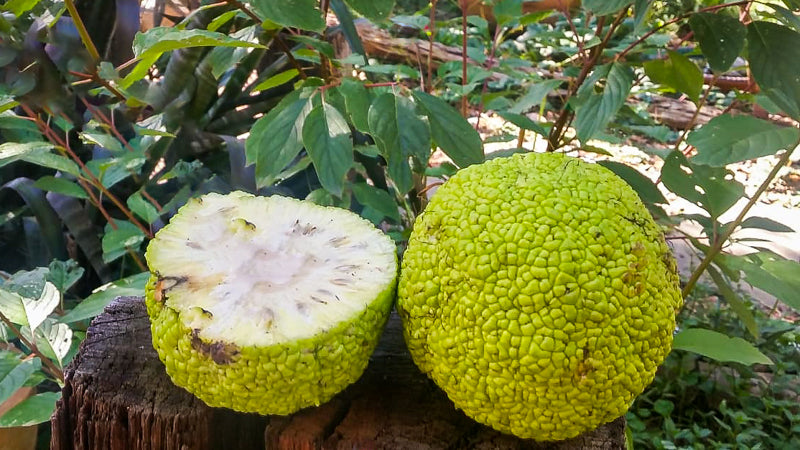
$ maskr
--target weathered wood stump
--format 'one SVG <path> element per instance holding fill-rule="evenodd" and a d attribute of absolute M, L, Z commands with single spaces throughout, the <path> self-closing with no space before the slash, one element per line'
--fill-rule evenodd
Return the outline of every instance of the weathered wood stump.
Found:
<path fill-rule="evenodd" d="M 286 417 L 265 417 L 209 407 L 170 381 L 152 346 L 148 319 L 142 298 L 121 296 L 94 320 L 79 353 L 67 369 L 63 395 L 52 418 L 52 449 L 87 449 L 110 450 L 135 449 L 426 449 L 625 449 L 623 417 L 577 439 L 556 443 L 539 443 L 521 440 L 497 432 L 476 423 L 457 410 L 442 392 L 415 367 L 403 342 L 399 319 L 392 317 L 367 370 L 360 380 L 326 404 Z"/>

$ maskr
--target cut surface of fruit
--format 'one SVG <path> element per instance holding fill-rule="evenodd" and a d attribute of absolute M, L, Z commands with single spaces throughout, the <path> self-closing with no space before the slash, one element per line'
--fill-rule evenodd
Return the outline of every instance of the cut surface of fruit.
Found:
<path fill-rule="evenodd" d="M 166 292 L 166 305 L 181 312 L 181 321 L 205 340 L 223 340 L 241 345 L 267 345 L 310 337 L 358 314 L 376 297 L 395 276 L 395 247 L 380 231 L 349 211 L 312 205 L 299 208 L 299 201 L 283 197 L 260 198 L 242 194 L 234 205 L 226 196 L 209 195 L 187 206 L 157 237 L 158 245 L 150 246 L 147 255 L 151 270 L 159 277 L 162 289 Z"/>

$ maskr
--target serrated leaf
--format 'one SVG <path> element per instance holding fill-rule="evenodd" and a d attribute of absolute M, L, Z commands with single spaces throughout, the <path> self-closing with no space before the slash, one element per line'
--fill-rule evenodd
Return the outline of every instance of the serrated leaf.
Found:
<path fill-rule="evenodd" d="M 74 182 L 64 178 L 59 178 L 51 176 L 45 176 L 38 179 L 34 184 L 35 187 L 46 191 L 55 192 L 75 198 L 88 199 L 88 195 L 84 189 Z"/>
<path fill-rule="evenodd" d="M 632 87 L 633 79 L 633 73 L 629 66 L 619 63 L 613 63 L 608 66 L 605 85 L 600 93 L 594 92 L 593 85 L 584 84 L 583 95 L 580 95 L 579 103 L 576 107 L 576 117 L 573 125 L 577 131 L 578 138 L 584 143 L 599 133 L 603 132 L 609 123 L 624 104 Z M 606 69 L 598 69 L 597 73 L 605 73 Z"/>
<path fill-rule="evenodd" d="M 600 16 L 617 13 L 627 6 L 631 4 L 633 0 L 584 0 L 583 3 L 584 8 L 588 9 L 596 15 Z"/>
<path fill-rule="evenodd" d="M 72 331 L 68 325 L 50 319 L 43 322 L 37 329 L 35 333 L 35 339 L 36 345 L 43 354 L 49 358 L 53 359 L 63 369 L 63 360 L 71 348 L 72 342 Z"/>
<path fill-rule="evenodd" d="M 483 162 L 484 158 L 483 147 L 479 133 L 452 107 L 441 99 L 420 91 L 413 91 L 412 95 L 428 117 L 431 135 L 436 144 L 452 159 L 455 164 L 462 168 Z"/>
<path fill-rule="evenodd" d="M 747 26 L 748 58 L 753 76 L 763 92 L 776 104 L 795 119 L 800 118 L 800 61 L 800 33 L 784 26 L 768 22 L 756 21 Z"/>
<path fill-rule="evenodd" d="M 309 102 L 309 92 L 296 91 L 288 95 L 275 107 L 264 116 L 256 121 L 252 128 L 245 144 L 247 165 L 255 163 L 256 184 L 258 188 L 272 185 L 276 180 L 277 175 L 281 173 L 295 158 L 303 147 L 302 134 L 303 123 L 309 110 L 306 106 Z"/>
<path fill-rule="evenodd" d="M 337 197 L 341 197 L 345 176 L 353 164 L 353 145 L 349 126 L 344 118 L 336 108 L 324 102 L 322 104 L 312 109 L 305 120 L 302 131 L 303 142 L 314 166 L 319 179 L 323 187 Z"/>
<path fill-rule="evenodd" d="M 642 174 L 637 170 L 625 164 L 613 161 L 601 161 L 597 162 L 613 172 L 618 176 L 624 180 L 636 191 L 643 203 L 650 204 L 667 204 L 668 202 L 656 185 L 649 178 Z"/>
<path fill-rule="evenodd" d="M 315 0 L 249 0 L 248 3 L 252 4 L 259 16 L 284 27 L 295 28 L 311 31 L 315 31 L 320 32 L 324 30 L 326 24 Z"/>
<path fill-rule="evenodd" d="M 35 372 L 41 368 L 41 362 L 39 358 L 33 358 L 20 363 L 0 378 L 0 405 L 10 398 L 12 394 L 25 384 L 25 383 Z"/>
<path fill-rule="evenodd" d="M 402 193 L 408 192 L 413 184 L 412 170 L 409 164 L 409 158 L 414 157 L 423 165 L 427 164 L 430 153 L 430 132 L 427 124 L 415 114 L 412 103 L 406 98 L 397 96 L 393 93 L 384 93 L 375 99 L 370 106 L 368 116 L 370 133 L 384 157 L 387 159 L 389 174 L 397 189 Z"/>
<path fill-rule="evenodd" d="M 715 262 L 728 269 L 742 272 L 747 283 L 772 295 L 796 310 L 800 311 L 800 263 L 783 258 L 771 252 L 764 251 L 744 256 L 721 254 L 716 257 Z"/>
<path fill-rule="evenodd" d="M 757 323 L 753 314 L 747 305 L 713 266 L 709 266 L 707 270 L 709 274 L 726 301 L 754 338 L 759 338 L 759 331 Z"/>
<path fill-rule="evenodd" d="M 744 47 L 747 31 L 745 26 L 736 18 L 724 14 L 710 13 L 697 13 L 690 16 L 689 23 L 710 66 L 715 72 L 723 73 L 729 70 Z"/>
<path fill-rule="evenodd" d="M 397 203 L 393 197 L 386 191 L 364 183 L 357 183 L 352 186 L 353 194 L 358 202 L 365 207 L 369 207 L 380 213 L 382 217 L 387 217 L 397 223 L 401 222 Z"/>
<path fill-rule="evenodd" d="M 0 416 L 0 427 L 22 427 L 34 425 L 49 421 L 52 414 L 55 409 L 56 402 L 61 398 L 61 392 L 45 392 L 29 397 L 22 401 Z"/>
<path fill-rule="evenodd" d="M 129 247 L 135 250 L 140 243 L 144 241 L 145 237 L 144 233 L 135 225 L 129 221 L 119 220 L 115 220 L 117 226 L 116 230 L 109 224 L 106 225 L 105 232 L 102 239 L 103 261 L 108 263 L 117 259 L 127 253 L 127 248 Z"/>
<path fill-rule="evenodd" d="M 648 61 L 644 63 L 645 72 L 652 81 L 666 86 L 677 92 L 686 94 L 693 102 L 698 103 L 701 94 L 704 80 L 702 72 L 696 64 L 691 61 L 688 57 L 674 51 L 668 51 L 668 58 L 663 60 Z"/>
<path fill-rule="evenodd" d="M 394 6 L 395 0 L 345 0 L 347 4 L 351 6 L 355 11 L 373 21 L 381 21 L 389 17 Z"/>
<path fill-rule="evenodd" d="M 370 96 L 367 90 L 362 83 L 346 77 L 342 82 L 338 89 L 344 98 L 348 116 L 356 129 L 363 133 L 369 133 L 368 115 L 370 104 Z"/>
<path fill-rule="evenodd" d="M 104 308 L 114 299 L 121 296 L 144 296 L 145 286 L 150 276 L 150 272 L 143 272 L 104 285 L 97 288 L 87 297 L 68 313 L 59 319 L 63 323 L 72 323 L 83 320 L 90 319 L 102 313 Z"/>
<path fill-rule="evenodd" d="M 793 148 L 800 139 L 800 130 L 794 127 L 779 126 L 771 122 L 746 115 L 738 115 L 734 116 L 727 114 L 715 117 L 702 127 L 690 133 L 687 140 L 689 144 L 697 148 L 697 154 L 691 159 L 693 163 L 709 165 L 719 167 L 732 163 L 743 161 L 774 154 L 781 150 Z"/>
<path fill-rule="evenodd" d="M 160 218 L 158 211 L 155 206 L 143 197 L 140 191 L 138 191 L 129 196 L 126 202 L 128 206 L 134 214 L 145 220 L 148 224 L 152 224 Z"/>
<path fill-rule="evenodd" d="M 673 344 L 674 349 L 694 352 L 710 358 L 720 362 L 734 362 L 746 365 L 760 364 L 773 365 L 772 361 L 749 342 L 737 337 L 731 337 L 711 330 L 698 328 L 690 328 L 681 331 L 674 337 Z"/>
<path fill-rule="evenodd" d="M 524 113 L 534 107 L 539 105 L 544 102 L 548 94 L 560 86 L 564 82 L 561 80 L 552 79 L 536 83 L 530 86 L 525 94 L 515 102 L 511 108 L 509 108 L 509 112 L 519 114 Z"/>
<path fill-rule="evenodd" d="M 733 178 L 731 172 L 722 167 L 714 167 L 695 164 L 690 161 L 679 151 L 672 151 L 665 160 L 661 173 L 662 182 L 670 191 L 699 206 L 708 212 L 712 218 L 716 219 L 736 203 L 744 194 L 744 186 Z"/>

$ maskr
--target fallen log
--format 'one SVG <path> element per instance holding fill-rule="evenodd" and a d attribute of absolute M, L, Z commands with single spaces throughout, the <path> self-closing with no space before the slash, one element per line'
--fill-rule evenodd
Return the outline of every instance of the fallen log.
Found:
<path fill-rule="evenodd" d="M 367 370 L 360 380 L 328 403 L 285 417 L 264 417 L 208 407 L 188 393 L 172 384 L 152 347 L 149 323 L 142 298 L 121 296 L 94 320 L 79 353 L 67 369 L 62 397 L 51 420 L 52 430 L 51 450 L 84 449 L 111 450 L 134 449 L 176 449 L 186 450 L 223 448 L 248 449 L 535 449 L 625 449 L 624 417 L 575 439 L 556 443 L 537 443 L 502 434 L 476 423 L 454 408 L 445 395 L 414 366 L 403 342 L 399 318 L 392 317 Z"/>

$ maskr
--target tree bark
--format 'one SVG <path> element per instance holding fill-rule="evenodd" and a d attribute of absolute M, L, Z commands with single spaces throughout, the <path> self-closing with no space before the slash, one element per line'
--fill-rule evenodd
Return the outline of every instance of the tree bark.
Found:
<path fill-rule="evenodd" d="M 485 449 L 625 449 L 624 418 L 619 419 L 579 438 L 556 443 L 538 443 L 507 436 L 476 423 L 455 408 L 445 395 L 415 367 L 403 341 L 399 319 L 393 315 L 365 373 L 360 380 L 326 404 L 285 417 L 263 417 L 210 408 L 170 382 L 152 346 L 148 317 L 141 297 L 120 297 L 93 322 L 79 354 L 67 370 L 63 394 L 52 419 L 52 449 L 179 449 L 186 450 L 225 448 L 248 449 Z"/>

